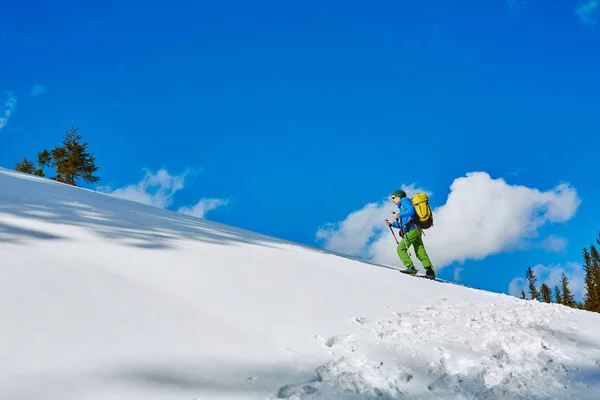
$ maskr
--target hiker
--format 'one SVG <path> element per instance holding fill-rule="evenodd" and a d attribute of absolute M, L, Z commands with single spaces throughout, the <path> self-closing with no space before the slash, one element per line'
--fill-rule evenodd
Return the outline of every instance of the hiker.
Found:
<path fill-rule="evenodd" d="M 411 274 L 416 274 L 417 272 L 408 253 L 408 249 L 412 245 L 418 258 L 426 269 L 426 275 L 428 278 L 435 279 L 435 273 L 431 262 L 424 246 L 422 239 L 422 232 L 418 222 L 416 211 L 411 201 L 407 196 L 404 190 L 396 190 L 391 195 L 392 202 L 401 210 L 398 215 L 395 211 L 393 214 L 395 220 L 399 220 L 400 224 L 395 221 L 392 223 L 386 219 L 386 225 L 400 229 L 400 235 L 402 238 L 397 247 L 397 252 L 400 259 L 407 269 L 400 272 Z"/>

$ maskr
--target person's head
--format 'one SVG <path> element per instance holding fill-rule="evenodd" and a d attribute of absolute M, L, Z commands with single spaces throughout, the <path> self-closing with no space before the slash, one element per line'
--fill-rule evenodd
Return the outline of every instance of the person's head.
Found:
<path fill-rule="evenodd" d="M 400 189 L 395 191 L 391 194 L 391 199 L 394 204 L 397 205 L 402 198 L 406 197 L 406 195 L 405 191 Z"/>

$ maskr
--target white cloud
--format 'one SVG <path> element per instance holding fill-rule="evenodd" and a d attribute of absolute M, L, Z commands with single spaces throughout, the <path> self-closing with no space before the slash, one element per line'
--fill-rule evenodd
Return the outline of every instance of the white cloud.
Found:
<path fill-rule="evenodd" d="M 346 219 L 338 223 L 327 223 L 318 230 L 316 235 L 317 239 L 325 242 L 325 247 L 332 250 L 351 255 L 359 256 L 369 252 L 369 247 L 374 239 L 380 234 L 381 225 L 385 219 L 390 219 L 390 213 L 379 203 L 369 203 L 360 210 L 350 213 Z M 393 206 L 391 202 L 387 205 L 391 211 Z"/>
<path fill-rule="evenodd" d="M 434 209 L 434 226 L 426 231 L 423 239 L 430 258 L 438 271 L 454 262 L 462 262 L 468 259 L 479 260 L 490 255 L 530 246 L 529 240 L 537 238 L 537 229 L 549 222 L 564 222 L 573 217 L 581 201 L 575 190 L 566 184 L 562 184 L 551 190 L 544 192 L 528 187 L 508 184 L 502 179 L 493 179 L 485 172 L 473 172 L 455 180 L 450 187 L 450 193 L 445 204 Z M 384 221 L 396 208 L 387 197 L 376 203 L 371 203 L 359 210 L 353 212 L 341 222 L 326 224 L 318 230 L 316 237 L 324 243 L 324 247 L 331 250 L 362 257 L 381 263 L 401 265 L 395 249 L 396 244 Z M 412 256 L 416 265 L 421 266 L 413 252 Z"/>
<path fill-rule="evenodd" d="M 33 86 L 30 93 L 30 97 L 34 97 L 45 94 L 47 91 L 47 90 L 46 86 L 40 84 L 36 84 L 38 85 Z"/>
<path fill-rule="evenodd" d="M 193 171 L 187 170 L 178 176 L 170 175 L 166 169 L 161 169 L 155 174 L 147 170 L 143 179 L 138 183 L 113 190 L 107 187 L 97 187 L 98 191 L 106 194 L 159 208 L 169 208 L 173 203 L 173 198 L 176 192 L 184 189 L 185 178 Z M 205 214 L 218 207 L 226 205 L 229 201 L 221 199 L 202 199 L 196 205 L 189 207 L 181 207 L 178 212 L 201 218 L 204 218 Z"/>
<path fill-rule="evenodd" d="M 517 277 L 519 278 L 514 278 L 509 284 L 509 294 L 520 298 L 522 297 L 522 292 L 524 289 L 527 297 L 527 282 L 525 278 Z"/>
<path fill-rule="evenodd" d="M 554 265 L 546 266 L 539 264 L 532 268 L 535 275 L 538 279 L 535 286 L 539 290 L 541 284 L 546 283 L 552 290 L 552 297 L 554 301 L 554 290 L 555 286 L 561 287 L 561 280 L 563 272 L 569 281 L 569 288 L 577 301 L 582 299 L 585 287 L 585 272 L 582 265 L 577 263 L 567 263 L 564 265 Z M 528 282 L 524 277 L 513 278 L 509 285 L 509 294 L 521 298 L 521 291 L 524 290 L 528 299 L 530 298 Z"/>
<path fill-rule="evenodd" d="M 461 280 L 461 274 L 464 269 L 463 267 L 456 267 L 454 270 L 454 275 L 453 273 L 454 279 L 457 282 Z"/>
<path fill-rule="evenodd" d="M 171 176 L 165 169 L 161 169 L 155 174 L 149 171 L 147 171 L 143 179 L 137 184 L 128 186 L 114 190 L 104 187 L 99 187 L 98 191 L 109 194 L 113 196 L 161 208 L 167 208 L 173 203 L 173 195 L 179 190 L 183 189 L 185 176 L 188 171 L 179 176 Z"/>
<path fill-rule="evenodd" d="M 6 99 L 3 104 L 3 109 L 0 109 L 0 130 L 7 124 L 10 117 L 14 111 L 17 105 L 17 99 L 13 91 L 9 91 L 5 93 Z"/>
<path fill-rule="evenodd" d="M 596 18 L 597 18 L 599 10 L 600 2 L 599 0 L 580 0 L 575 8 L 575 12 L 579 19 L 582 24 L 593 27 L 597 24 Z"/>
<path fill-rule="evenodd" d="M 228 200 L 223 199 L 206 198 L 208 199 L 202 199 L 195 205 L 191 207 L 181 207 L 178 212 L 200 218 L 204 218 L 205 214 L 212 210 L 216 209 L 217 207 L 224 206 L 228 204 Z"/>
<path fill-rule="evenodd" d="M 545 239 L 541 242 L 542 247 L 548 251 L 556 252 L 560 252 L 566 249 L 567 245 L 567 240 L 562 237 L 551 235 Z"/>

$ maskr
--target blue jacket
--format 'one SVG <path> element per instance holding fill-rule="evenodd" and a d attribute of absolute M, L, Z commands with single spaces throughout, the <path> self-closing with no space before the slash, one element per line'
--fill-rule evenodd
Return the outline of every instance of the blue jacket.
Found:
<path fill-rule="evenodd" d="M 397 205 L 399 209 L 398 215 L 400 218 L 401 226 L 402 227 L 398 226 L 398 222 L 394 220 L 392 223 L 393 227 L 400 229 L 401 227 L 403 231 L 406 232 L 412 229 L 416 228 L 416 223 L 410 226 L 406 227 L 406 225 L 410 222 L 416 221 L 416 211 L 409 197 L 403 197 Z"/>

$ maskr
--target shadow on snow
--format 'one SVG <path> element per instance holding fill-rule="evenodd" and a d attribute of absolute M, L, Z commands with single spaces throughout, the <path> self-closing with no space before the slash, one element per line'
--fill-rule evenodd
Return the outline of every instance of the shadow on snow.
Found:
<path fill-rule="evenodd" d="M 252 232 L 162 209 L 134 202 L 115 198 L 109 195 L 42 179 L 23 179 L 13 174 L 0 171 L 0 240 L 10 243 L 19 243 L 31 240 L 56 240 L 68 238 L 55 233 L 48 233 L 41 230 L 22 227 L 3 219 L 3 215 L 16 217 L 53 224 L 83 227 L 107 239 L 117 241 L 130 246 L 148 249 L 163 249 L 175 247 L 177 240 L 183 239 L 196 240 L 223 245 L 234 245 L 240 242 L 272 247 L 288 242 Z"/>
<path fill-rule="evenodd" d="M 253 364 L 233 365 L 211 361 L 202 364 L 188 363 L 175 363 L 131 366 L 101 374 L 102 379 L 121 384 L 146 387 L 151 389 L 197 391 L 199 396 L 203 392 L 236 392 L 240 393 L 267 392 L 278 398 L 288 398 L 295 395 L 302 398 L 324 397 L 334 399 L 403 399 L 410 393 L 421 392 L 425 397 L 454 398 L 484 398 L 521 399 L 526 398 L 545 399 L 560 398 L 564 393 L 562 388 L 546 388 L 545 393 L 528 393 L 522 391 L 523 386 L 532 382 L 520 382 L 520 377 L 516 376 L 512 377 L 511 382 L 504 382 L 491 387 L 486 383 L 482 374 L 469 375 L 444 373 L 432 375 L 428 385 L 422 386 L 414 380 L 389 382 L 380 387 L 359 384 L 361 372 L 357 371 L 355 378 L 350 371 L 340 379 L 329 381 L 326 375 L 322 378 L 317 369 L 308 370 L 292 364 L 264 365 Z M 593 398 L 600 386 L 600 371 L 599 367 L 581 366 L 569 366 L 569 371 L 564 380 L 564 389 L 577 392 L 576 398 Z"/>

